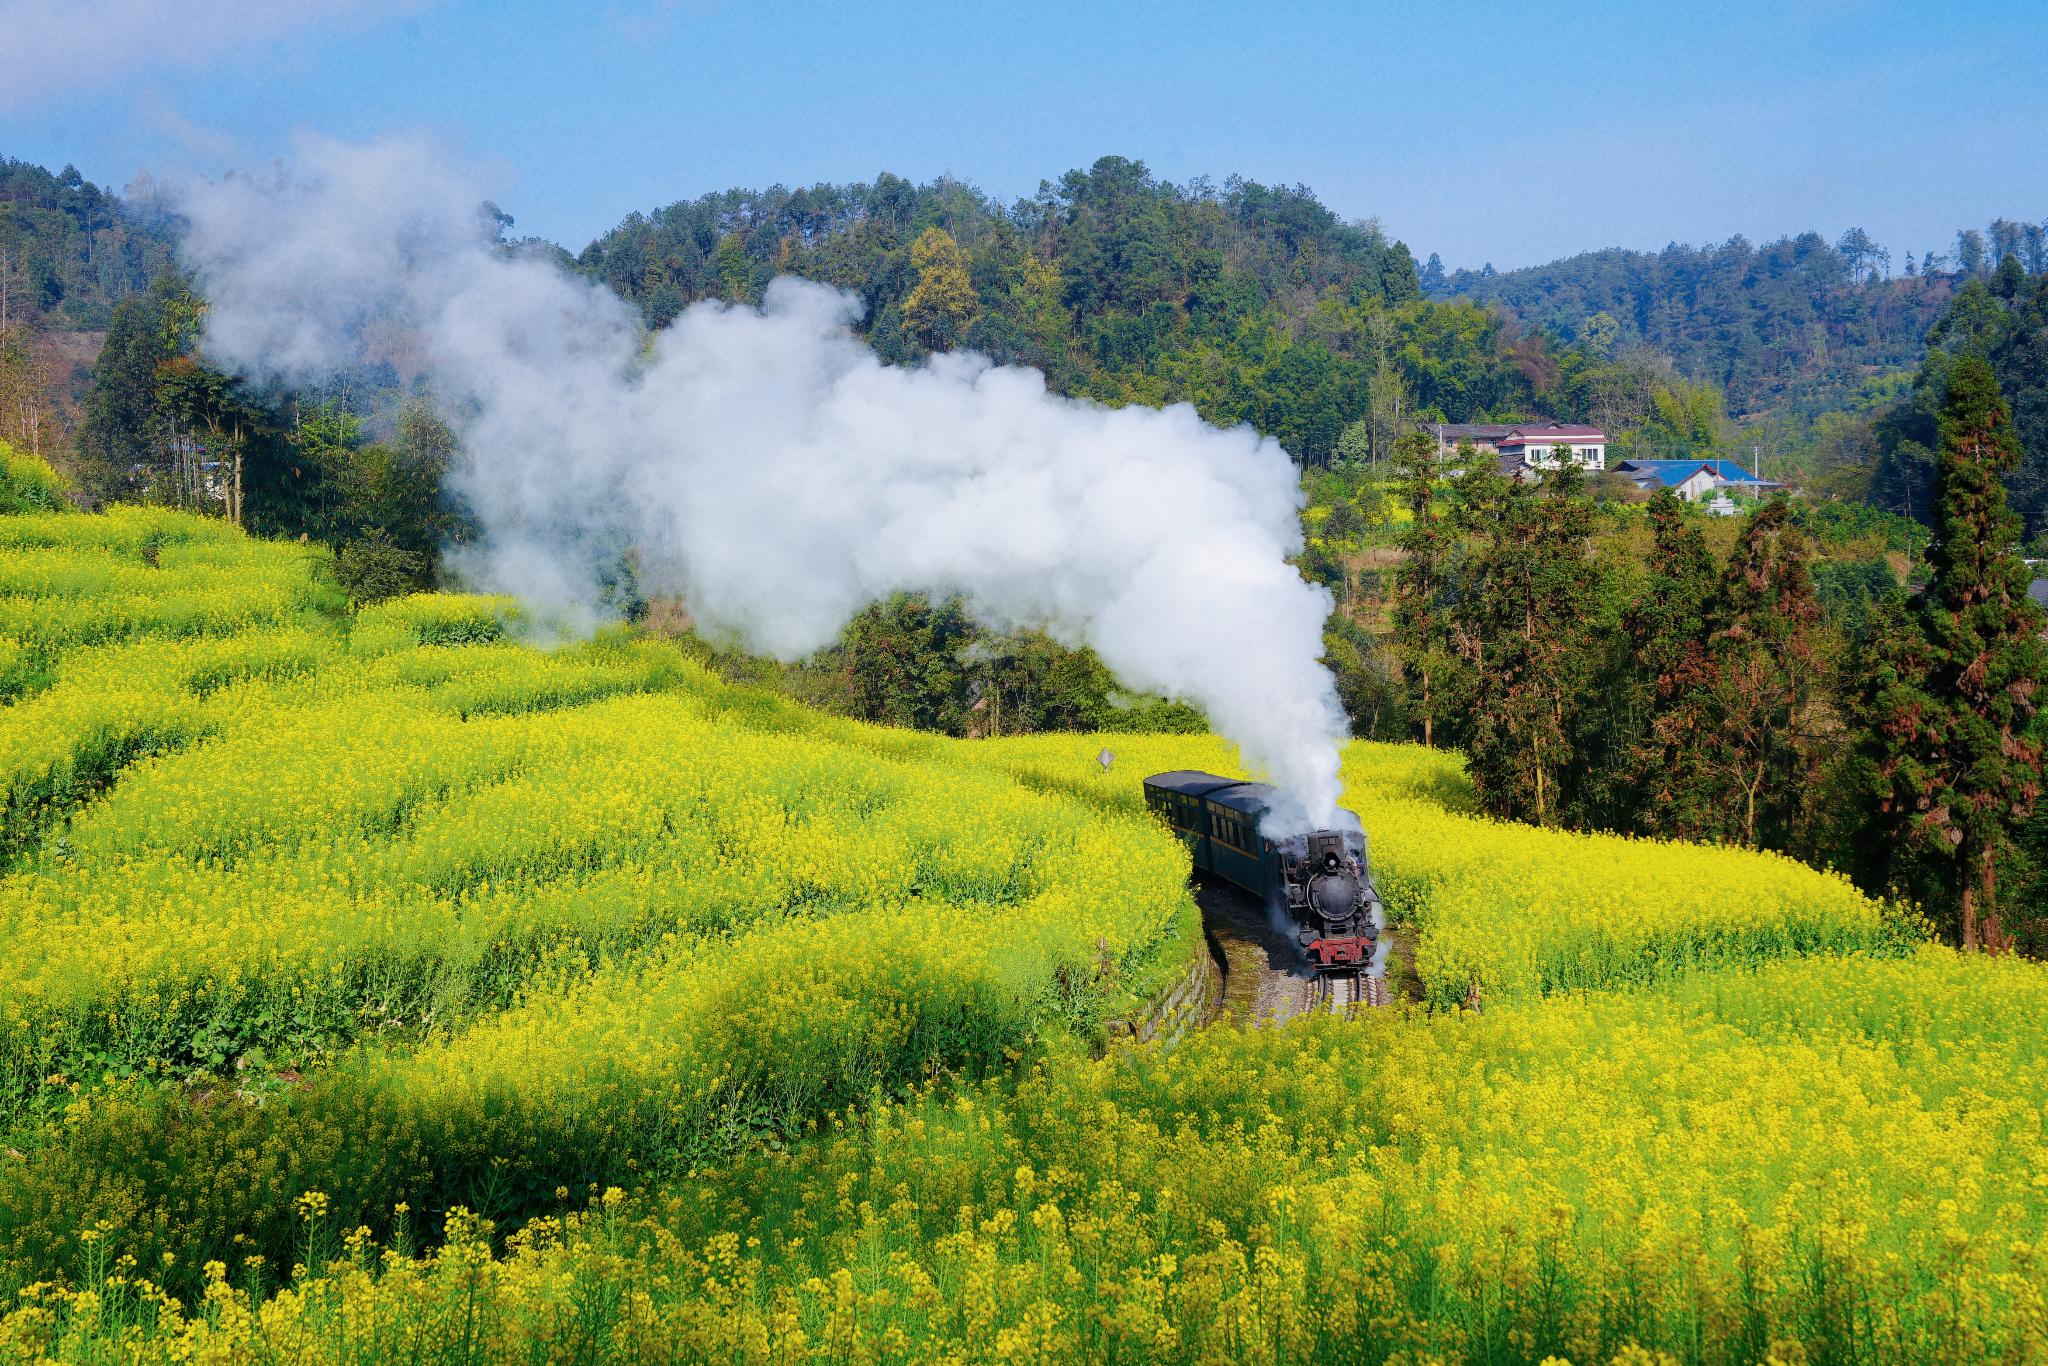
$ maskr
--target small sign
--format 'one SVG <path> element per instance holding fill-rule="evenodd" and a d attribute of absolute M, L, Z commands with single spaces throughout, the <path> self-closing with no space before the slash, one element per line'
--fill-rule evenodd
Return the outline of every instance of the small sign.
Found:
<path fill-rule="evenodd" d="M 1096 759 L 1105 772 L 1110 769 L 1116 757 L 1113 752 L 1105 748 L 1098 753 Z"/>

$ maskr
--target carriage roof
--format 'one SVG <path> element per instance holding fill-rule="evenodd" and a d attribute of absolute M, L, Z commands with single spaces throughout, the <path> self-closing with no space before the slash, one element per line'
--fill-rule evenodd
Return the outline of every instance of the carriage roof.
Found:
<path fill-rule="evenodd" d="M 1252 782 L 1235 782 L 1203 794 L 1206 800 L 1218 806 L 1256 817 L 1262 815 L 1271 808 L 1276 789 L 1267 784 Z"/>
<path fill-rule="evenodd" d="M 1152 775 L 1144 780 L 1145 786 L 1197 797 L 1225 788 L 1240 786 L 1238 780 L 1219 777 L 1202 771 L 1181 770 Z"/>

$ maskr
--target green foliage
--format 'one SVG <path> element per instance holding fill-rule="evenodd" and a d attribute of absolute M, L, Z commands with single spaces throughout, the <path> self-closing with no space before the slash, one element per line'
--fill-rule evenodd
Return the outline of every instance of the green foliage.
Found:
<path fill-rule="evenodd" d="M 1350 734 L 1359 738 L 1392 740 L 1405 737 L 1410 727 L 1404 712 L 1405 699 L 1398 670 L 1379 640 L 1370 632 L 1340 613 L 1332 617 L 1324 629 L 1324 662 L 1333 675 L 1339 701 L 1349 721 Z"/>
<path fill-rule="evenodd" d="M 69 164 L 56 174 L 34 165 L 0 156 L 0 270 L 12 275 L 10 309 L 16 322 L 35 317 L 67 329 L 98 330 L 107 328 L 118 301 L 143 289 L 170 257 L 170 222 L 147 189 L 125 203 L 112 192 L 86 181 Z"/>
<path fill-rule="evenodd" d="M 1405 687 L 1405 708 L 1427 746 L 1455 738 L 1475 677 L 1457 649 L 1450 600 L 1456 545 L 1445 480 L 1435 441 L 1422 432 L 1405 434 L 1394 447 L 1395 480 L 1410 519 L 1399 537 L 1404 556 L 1395 578 L 1392 645 Z M 1461 445 L 1453 463 L 1465 470 L 1477 463 L 1476 451 Z"/>
<path fill-rule="evenodd" d="M 976 624 L 957 599 L 934 603 L 922 595 L 896 595 L 857 614 L 835 645 L 812 662 L 786 669 L 766 679 L 811 703 L 864 721 L 960 736 L 998 736 L 1052 731 L 1127 730 L 1177 732 L 1206 730 L 1206 719 L 1184 703 L 1126 694 L 1092 651 L 1066 647 L 1038 630 L 997 634 Z"/>
<path fill-rule="evenodd" d="M 1646 345 L 1670 357 L 1683 376 L 1723 388 L 1737 414 L 1834 405 L 1861 384 L 1870 367 L 1899 368 L 1914 365 L 1922 355 L 1922 339 L 1949 299 L 1954 284 L 1946 275 L 1895 281 L 1873 278 L 1868 244 L 1853 253 L 1809 232 L 1756 248 L 1740 235 L 1716 247 L 1671 246 L 1656 254 L 1609 248 L 1506 273 L 1457 271 L 1430 292 L 1433 297 L 1501 303 L 1530 328 L 1556 332 L 1595 357 Z"/>
<path fill-rule="evenodd" d="M 1592 515 L 1577 467 L 1568 461 L 1539 488 L 1504 475 L 1484 461 L 1460 478 L 1459 526 L 1473 541 L 1453 619 L 1460 654 L 1473 673 L 1472 710 L 1465 745 L 1479 802 L 1489 813 L 1554 825 L 1563 817 L 1562 777 L 1573 760 L 1571 715 L 1588 682 L 1598 568 L 1586 555 Z"/>
<path fill-rule="evenodd" d="M 1005 208 L 951 179 L 919 187 L 886 175 L 872 184 L 721 194 L 632 217 L 583 252 L 579 266 L 637 303 L 654 324 L 700 298 L 739 299 L 777 271 L 822 280 L 863 296 L 867 339 L 886 361 L 913 359 L 936 347 L 961 345 L 1044 370 L 1055 390 L 1111 403 L 1188 401 L 1220 425 L 1250 422 L 1310 466 L 1334 461 L 1344 429 L 1372 412 L 1377 456 L 1420 411 L 1457 421 L 1537 407 L 1531 373 L 1495 315 L 1480 307 L 1424 304 L 1408 250 L 1372 224 L 1343 224 L 1308 192 L 1233 180 L 1222 187 L 1160 183 L 1141 163 L 1110 157 L 1047 184 L 1035 198 Z"/>
<path fill-rule="evenodd" d="M 1908 394 L 1872 421 L 1872 440 L 1876 451 L 1866 496 L 1877 505 L 1930 523 L 1941 439 L 1940 416 L 1952 376 L 1961 360 L 1978 357 L 1988 364 L 2009 406 L 2019 455 L 2004 477 L 2012 507 L 2022 518 L 2029 536 L 2048 526 L 2048 275 L 2027 276 L 2010 256 L 1994 277 L 1966 281 L 1928 337 L 1929 354 L 1915 375 Z"/>
<path fill-rule="evenodd" d="M 910 247 L 911 266 L 917 273 L 917 283 L 903 302 L 905 326 L 921 345 L 933 350 L 946 350 L 966 335 L 981 310 L 968 270 L 968 257 L 949 233 L 937 226 L 926 228 Z"/>
<path fill-rule="evenodd" d="M 1815 593 L 1824 617 L 1843 638 L 1853 642 L 1866 637 L 1871 614 L 1878 603 L 1898 592 L 1900 585 L 1889 561 L 1879 555 L 1867 558 L 1819 560 L 1811 567 Z"/>
<path fill-rule="evenodd" d="M 1685 838 L 1773 848 L 1806 848 L 1808 815 L 1825 756 L 1819 715 L 1827 677 L 1818 634 L 1821 610 L 1809 573 L 1810 544 L 1788 518 L 1782 499 L 1749 516 L 1703 623 L 1708 629 L 1701 649 L 1684 651 L 1653 727 L 1652 768 L 1661 776 L 1645 814 L 1651 829 Z"/>
<path fill-rule="evenodd" d="M 1930 538 L 1925 524 L 1868 503 L 1830 499 L 1799 499 L 1788 505 L 1789 518 L 1825 549 L 1838 550 L 1862 543 L 1872 543 L 1879 549 L 1917 558 L 1925 552 Z"/>
<path fill-rule="evenodd" d="M 2000 918 L 1997 870 L 2018 825 L 2031 814 L 2040 793 L 2042 744 L 2033 732 L 2048 656 L 2042 646 L 2043 616 L 2028 598 L 2029 572 L 2017 554 L 2022 522 L 2008 507 L 2002 477 L 2022 459 L 2020 443 L 1990 363 L 1967 353 L 1950 367 L 1939 417 L 1940 453 L 1933 507 L 1935 535 L 1928 557 L 1932 581 L 1907 614 L 1887 613 L 1873 635 L 1862 692 L 1864 750 L 1880 829 L 1913 851 L 1950 861 L 1942 881 L 1956 908 L 1961 940 L 1967 946 L 2006 947 L 2010 941 Z"/>
<path fill-rule="evenodd" d="M 1644 579 L 1621 619 L 1621 635 L 1604 671 L 1601 705 L 1591 710 L 1580 747 L 1589 755 L 1581 808 L 1585 823 L 1615 829 L 1669 830 L 1677 809 L 1687 801 L 1697 778 L 1682 765 L 1691 754 L 1691 735 L 1666 717 L 1693 691 L 1702 669 L 1717 579 L 1698 510 L 1665 490 L 1652 497 L 1647 509 L 1652 538 Z"/>
<path fill-rule="evenodd" d="M 949 600 L 935 605 L 922 596 L 897 595 L 862 611 L 847 627 L 832 654 L 832 665 L 843 675 L 849 714 L 863 721 L 964 735 L 974 701 L 968 661 L 963 657 L 977 632 L 961 603 Z"/>
<path fill-rule="evenodd" d="M 396 545 L 382 528 L 373 528 L 356 539 L 344 543 L 335 553 L 335 575 L 352 608 L 361 608 L 415 591 L 424 586 L 428 566 L 421 557 Z"/>

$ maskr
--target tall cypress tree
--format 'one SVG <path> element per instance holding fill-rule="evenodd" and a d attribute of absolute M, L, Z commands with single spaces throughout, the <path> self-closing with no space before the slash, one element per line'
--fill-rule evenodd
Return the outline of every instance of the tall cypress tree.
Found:
<path fill-rule="evenodd" d="M 1705 784 L 1695 768 L 1704 729 L 1713 723 L 1705 701 L 1711 676 L 1706 657 L 1709 620 L 1718 588 L 1713 561 L 1697 518 L 1677 496 L 1664 489 L 1652 499 L 1648 511 L 1653 537 L 1643 591 L 1622 620 L 1630 657 L 1624 733 L 1632 737 L 1627 761 L 1635 803 L 1633 827 L 1649 833 L 1682 834 L 1697 829 L 1694 794 Z"/>
<path fill-rule="evenodd" d="M 1804 831 L 1807 800 L 1819 785 L 1819 747 L 1814 713 L 1824 671 L 1818 639 L 1822 613 L 1809 569 L 1812 547 L 1802 532 L 1789 523 L 1787 505 L 1779 500 L 1755 514 L 1730 556 L 1706 653 L 1711 668 L 1714 723 L 1703 736 L 1714 832 L 1720 838 L 1752 847 L 1789 848 Z"/>
<path fill-rule="evenodd" d="M 1420 720 L 1425 745 L 1437 744 L 1439 723 L 1456 713 L 1453 702 L 1463 696 L 1462 665 L 1452 646 L 1449 613 L 1443 600 L 1455 539 L 1441 496 L 1443 475 L 1436 442 L 1426 433 L 1414 430 L 1396 441 L 1393 458 L 1402 498 L 1412 517 L 1400 540 L 1405 556 L 1396 574 L 1393 619 L 1394 650 L 1402 666 L 1409 714 Z"/>
<path fill-rule="evenodd" d="M 1592 657 L 1588 642 L 1597 571 L 1585 551 L 1592 518 L 1578 468 L 1568 462 L 1538 490 L 1483 464 L 1460 480 L 1462 528 L 1474 534 L 1478 544 L 1464 576 L 1455 619 L 1458 644 L 1473 673 L 1474 699 L 1466 749 L 1477 795 L 1488 814 L 1552 825 L 1561 821 L 1566 798 L 1562 781 L 1572 762 L 1572 718 L 1586 686 Z"/>
<path fill-rule="evenodd" d="M 1703 542 L 1672 532 L 1668 549 L 1676 573 L 1662 585 L 1653 582 L 1647 613 L 1657 628 L 1642 640 L 1639 667 L 1656 674 L 1657 711 L 1648 742 L 1638 749 L 1645 790 L 1641 829 L 1682 838 L 1777 848 L 1792 847 L 1807 835 L 1810 796 L 1817 789 L 1820 749 L 1816 715 L 1824 670 L 1820 641 L 1821 607 L 1809 573 L 1811 546 L 1778 501 L 1751 516 L 1714 590 L 1688 604 L 1654 598 L 1666 588 L 1712 581 Z"/>
<path fill-rule="evenodd" d="M 1967 355 L 1954 363 L 1940 414 L 1940 446 L 1934 502 L 1935 540 L 1928 558 L 1933 580 L 1914 607 L 1911 629 L 1893 631 L 1864 688 L 1866 746 L 1878 810 L 1902 834 L 1951 859 L 1963 945 L 1998 950 L 2010 944 L 1999 915 L 1997 867 L 2016 825 L 2031 812 L 2040 790 L 2042 748 L 2032 734 L 2044 664 L 2041 613 L 2027 600 L 2028 570 L 2016 553 L 2021 521 L 2008 509 L 2001 478 L 2021 457 L 2010 414 L 1987 362 Z"/>

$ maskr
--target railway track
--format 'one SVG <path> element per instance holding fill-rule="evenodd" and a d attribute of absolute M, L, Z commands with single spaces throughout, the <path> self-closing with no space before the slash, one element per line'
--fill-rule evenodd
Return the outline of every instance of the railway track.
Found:
<path fill-rule="evenodd" d="M 1385 979 L 1361 973 L 1319 975 L 1308 983 L 1304 1013 L 1327 1013 L 1347 1016 L 1362 1008 L 1380 1007 L 1389 1004 L 1389 993 Z"/>
<path fill-rule="evenodd" d="M 1220 1013 L 1245 1023 L 1276 1024 L 1316 1011 L 1347 1016 L 1363 1006 L 1387 1005 L 1392 993 L 1385 977 L 1361 982 L 1349 977 L 1339 978 L 1333 989 L 1318 983 L 1311 975 L 1292 934 L 1277 930 L 1261 905 L 1224 880 L 1198 877 L 1195 885 L 1205 930 L 1225 979 Z"/>

